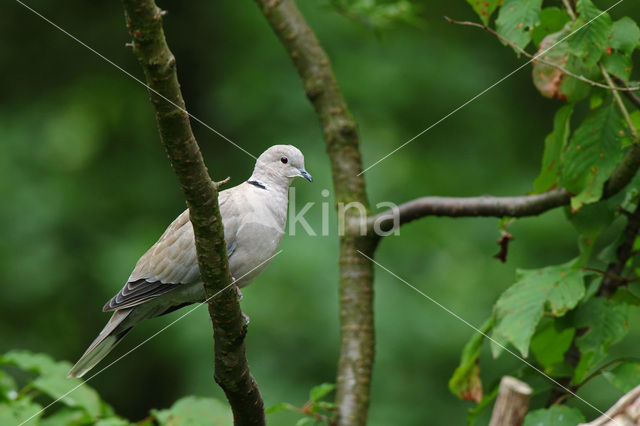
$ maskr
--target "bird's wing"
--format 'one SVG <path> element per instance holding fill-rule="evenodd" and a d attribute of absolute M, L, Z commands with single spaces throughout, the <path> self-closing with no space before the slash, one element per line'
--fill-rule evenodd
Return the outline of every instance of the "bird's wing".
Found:
<path fill-rule="evenodd" d="M 189 213 L 188 208 L 173 221 L 160 238 L 138 261 L 125 286 L 103 307 L 103 312 L 127 308 L 141 304 L 170 291 L 183 284 L 190 284 L 198 281 L 200 276 L 195 246 L 193 228 L 189 219 Z M 219 203 L 223 220 L 228 257 L 235 249 L 235 236 L 238 226 L 238 220 L 231 195 L 234 188 L 219 193 Z"/>

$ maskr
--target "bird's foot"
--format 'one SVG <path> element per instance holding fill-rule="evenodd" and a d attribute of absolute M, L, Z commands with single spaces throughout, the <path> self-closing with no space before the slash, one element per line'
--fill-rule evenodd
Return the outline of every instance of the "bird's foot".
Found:
<path fill-rule="evenodd" d="M 250 322 L 250 317 L 246 314 L 243 312 L 242 311 L 242 316 L 245 322 L 245 325 L 248 325 Z"/>
<path fill-rule="evenodd" d="M 237 296 L 238 294 L 238 299 L 240 302 L 243 298 L 243 295 L 239 287 L 236 286 Z"/>

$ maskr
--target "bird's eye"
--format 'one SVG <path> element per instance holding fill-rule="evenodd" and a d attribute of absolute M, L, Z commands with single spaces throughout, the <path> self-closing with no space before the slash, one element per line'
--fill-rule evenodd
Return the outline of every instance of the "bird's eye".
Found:
<path fill-rule="evenodd" d="M 286 156 L 282 156 L 284 157 L 281 157 L 280 161 L 284 164 L 287 164 L 288 162 L 288 158 Z"/>

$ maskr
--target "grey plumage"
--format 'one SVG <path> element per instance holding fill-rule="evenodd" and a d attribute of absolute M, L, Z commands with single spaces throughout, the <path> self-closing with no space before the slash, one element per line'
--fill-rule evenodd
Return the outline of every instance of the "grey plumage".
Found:
<path fill-rule="evenodd" d="M 203 301 L 205 297 L 198 268 L 193 230 L 189 217 L 189 210 L 185 211 L 175 219 L 159 239 L 138 261 L 126 284 L 103 308 L 104 312 L 113 311 L 111 319 L 69 373 L 69 377 L 82 377 L 112 350 L 115 345 L 138 323 L 146 319 L 166 314 L 189 304 Z M 312 181 L 311 177 L 304 168 L 304 157 L 298 149 L 290 145 L 277 145 L 269 148 L 258 159 L 252 175 L 248 181 L 220 193 L 218 198 L 223 224 L 230 270 L 238 287 L 243 287 L 254 281 L 266 267 L 270 258 L 276 253 L 286 225 L 289 185 L 296 176 Z"/>

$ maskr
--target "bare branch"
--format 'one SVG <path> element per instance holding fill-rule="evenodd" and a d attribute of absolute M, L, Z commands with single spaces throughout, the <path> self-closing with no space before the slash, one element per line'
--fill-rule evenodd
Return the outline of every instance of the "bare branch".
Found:
<path fill-rule="evenodd" d="M 640 424 L 640 386 L 637 386 L 630 391 L 617 401 L 606 413 L 589 423 L 580 424 L 579 426 L 611 426 L 632 425 L 636 425 Z"/>
<path fill-rule="evenodd" d="M 458 25 L 475 27 L 483 29 L 492 34 L 512 47 L 525 56 L 533 60 L 554 68 L 560 71 L 564 74 L 579 80 L 595 87 L 598 87 L 613 91 L 632 92 L 640 90 L 640 87 L 630 87 L 626 86 L 622 87 L 617 87 L 612 84 L 607 85 L 593 81 L 581 75 L 576 74 L 558 65 L 543 59 L 543 55 L 533 55 L 528 52 L 515 43 L 505 37 L 489 27 L 481 24 L 469 21 L 457 21 L 445 16 L 444 18 L 447 22 Z"/>
<path fill-rule="evenodd" d="M 455 217 L 520 217 L 535 216 L 555 208 L 569 204 L 571 195 L 563 189 L 555 189 L 544 193 L 531 195 L 508 197 L 501 197 L 485 196 L 464 198 L 460 197 L 423 197 L 410 201 L 399 206 L 399 221 L 401 225 L 426 216 Z M 640 165 L 640 147 L 635 142 L 625 157 L 605 184 L 603 198 L 608 198 L 614 195 L 624 188 L 635 175 Z M 367 227 L 371 233 L 376 223 L 382 231 L 389 231 L 394 226 L 394 213 L 392 209 L 367 218 Z"/>
<path fill-rule="evenodd" d="M 356 202 L 368 207 L 363 176 L 358 174 L 363 170 L 356 124 L 341 93 L 325 52 L 293 0 L 255 0 L 292 60 L 303 84 L 306 95 L 313 106 L 322 126 L 332 170 L 334 188 L 338 204 Z M 340 294 L 341 348 L 338 368 L 336 400 L 338 408 L 337 425 L 366 425 L 367 419 L 374 351 L 373 294 L 373 264 L 357 251 L 373 256 L 378 239 L 348 231 L 340 239 L 339 265 L 340 269 Z M 354 215 L 352 208 L 345 212 L 349 215 Z"/>
<path fill-rule="evenodd" d="M 123 0 L 127 27 L 133 39 L 133 50 L 144 71 L 147 84 L 151 90 L 151 99 L 155 109 L 161 138 L 186 199 L 194 231 L 199 266 L 213 324 L 215 347 L 215 378 L 225 392 L 233 411 L 235 424 L 265 424 L 263 404 L 257 385 L 250 373 L 245 354 L 244 337 L 246 333 L 246 327 L 237 298 L 236 290 L 232 286 L 215 297 L 211 297 L 231 284 L 222 223 L 217 198 L 217 186 L 212 184 L 199 148 L 192 131 L 177 77 L 175 59 L 166 42 L 162 26 L 162 12 L 152 0 Z"/>

